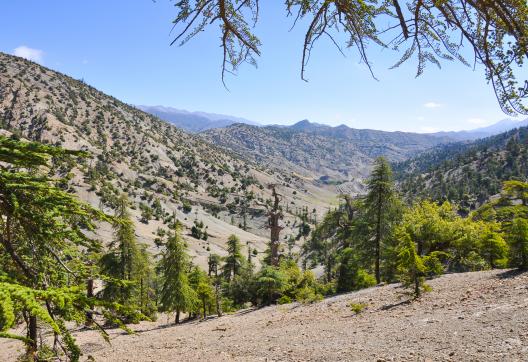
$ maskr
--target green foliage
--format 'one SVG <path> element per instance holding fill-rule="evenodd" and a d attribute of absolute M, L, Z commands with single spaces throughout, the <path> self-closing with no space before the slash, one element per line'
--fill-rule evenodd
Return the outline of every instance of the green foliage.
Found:
<path fill-rule="evenodd" d="M 257 277 L 254 273 L 252 264 L 244 263 L 239 274 L 232 278 L 231 280 L 224 283 L 223 287 L 225 299 L 231 300 L 233 308 L 242 308 L 246 303 L 257 304 Z"/>
<path fill-rule="evenodd" d="M 367 304 L 363 303 L 351 303 L 349 306 L 352 312 L 354 312 L 356 315 L 361 313 L 367 306 Z"/>
<path fill-rule="evenodd" d="M 523 218 L 517 217 L 514 218 L 508 231 L 509 231 L 508 239 L 511 246 L 511 265 L 523 269 L 528 269 L 528 220 Z"/>
<path fill-rule="evenodd" d="M 449 254 L 441 251 L 434 251 L 429 254 L 422 257 L 423 263 L 424 264 L 427 276 L 430 277 L 441 275 L 445 272 L 446 266 L 445 267 L 446 262 L 449 258 Z"/>
<path fill-rule="evenodd" d="M 203 318 L 206 318 L 207 314 L 207 310 L 212 310 L 214 302 L 215 302 L 214 295 L 215 294 L 213 286 L 210 279 L 205 271 L 201 270 L 198 266 L 193 266 L 189 274 L 189 284 L 194 291 L 196 296 L 194 307 L 191 312 L 197 315 L 202 314 Z"/>
<path fill-rule="evenodd" d="M 278 300 L 277 302 L 279 305 L 288 304 L 292 303 L 293 302 L 291 298 L 290 297 L 286 295 L 282 295 Z"/>
<path fill-rule="evenodd" d="M 192 207 L 189 201 L 185 199 L 184 199 L 182 203 L 182 206 L 183 212 L 187 214 L 191 212 L 192 211 Z"/>
<path fill-rule="evenodd" d="M 176 223 L 173 231 L 169 235 L 165 245 L 165 249 L 162 253 L 161 259 L 159 263 L 160 281 L 159 301 L 160 305 L 160 310 L 164 312 L 176 312 L 176 323 L 179 323 L 180 312 L 192 312 L 197 300 L 196 291 L 190 286 L 187 272 L 189 268 L 189 258 L 187 254 L 186 247 L 181 237 L 181 224 Z"/>
<path fill-rule="evenodd" d="M 400 275 L 400 279 L 403 285 L 413 287 L 415 297 L 419 297 L 423 289 L 426 270 L 422 259 L 417 253 L 415 244 L 408 233 L 399 231 L 397 237 L 399 241 L 398 250 L 399 248 L 398 259 L 398 270 Z"/>
<path fill-rule="evenodd" d="M 150 317 L 155 317 L 155 306 L 153 302 L 154 286 L 154 275 L 150 261 L 150 256 L 144 246 L 138 244 L 135 235 L 134 227 L 128 212 L 129 201 L 124 193 L 117 200 L 114 221 L 114 239 L 109 246 L 109 251 L 100 258 L 101 270 L 108 278 L 100 294 L 103 299 L 109 301 L 114 301 L 139 309 L 141 313 Z M 138 322 L 138 320 L 130 320 L 126 322 Z"/>
<path fill-rule="evenodd" d="M 140 206 L 141 216 L 141 222 L 145 223 L 146 225 L 151 220 L 153 216 L 153 212 L 152 208 L 147 205 L 143 203 L 140 203 L 139 208 Z"/>
<path fill-rule="evenodd" d="M 286 285 L 286 277 L 277 267 L 267 266 L 260 271 L 257 280 L 257 294 L 260 300 L 265 304 L 270 305 L 279 298 Z"/>
<path fill-rule="evenodd" d="M 79 202 L 76 197 L 55 185 L 64 184 L 63 180 L 44 176 L 44 170 L 50 157 L 58 159 L 82 154 L 48 146 L 0 137 L 0 159 L 4 162 L 0 168 L 0 273 L 1 277 L 0 292 L 2 296 L 0 311 L 2 337 L 22 339 L 26 344 L 29 359 L 37 354 L 36 333 L 36 321 L 44 322 L 63 341 L 70 359 L 78 360 L 78 349 L 68 331 L 63 327 L 65 321 L 84 322 L 88 310 L 98 307 L 103 314 L 124 316 L 137 314 L 118 303 L 110 303 L 87 297 L 84 290 L 86 281 L 93 273 L 94 258 L 101 249 L 101 244 L 96 240 L 87 237 L 85 231 L 94 229 L 95 220 L 110 220 L 105 215 L 86 204 Z M 21 319 L 22 314 L 28 322 L 28 333 L 26 337 L 9 333 L 8 329 Z"/>
<path fill-rule="evenodd" d="M 368 246 L 374 265 L 374 270 L 377 284 L 381 282 L 381 268 L 383 249 L 385 245 L 389 245 L 390 241 L 390 237 L 394 227 L 398 221 L 400 203 L 394 189 L 394 185 L 391 167 L 385 158 L 379 157 L 375 161 L 373 170 L 367 182 L 367 193 L 364 199 L 364 204 L 367 227 L 367 239 L 371 241 Z M 392 274 L 389 270 L 387 274 Z"/>
<path fill-rule="evenodd" d="M 279 268 L 279 273 L 284 277 L 284 281 L 281 293 L 283 297 L 286 296 L 291 300 L 297 301 L 303 303 L 309 303 L 319 301 L 322 297 L 321 291 L 322 287 L 316 279 L 312 271 L 302 271 L 294 261 L 290 259 L 286 259 L 281 262 Z"/>
<path fill-rule="evenodd" d="M 207 230 L 208 227 L 204 225 L 205 224 L 201 221 L 195 220 L 193 225 L 191 229 L 191 236 L 192 236 L 197 239 L 202 239 L 200 240 L 208 241 L 207 240 L 209 236 Z"/>
<path fill-rule="evenodd" d="M 342 293 L 369 287 L 375 285 L 376 281 L 374 277 L 366 272 L 360 265 L 357 254 L 352 248 L 344 248 L 339 254 L 339 263 L 337 281 L 337 292 Z"/>
<path fill-rule="evenodd" d="M 241 248 L 240 239 L 235 235 L 230 235 L 227 242 L 227 251 L 228 255 L 224 258 L 225 262 L 223 268 L 224 278 L 229 281 L 233 278 L 238 275 L 240 271 L 245 260 L 241 252 Z"/>
<path fill-rule="evenodd" d="M 491 268 L 503 268 L 507 266 L 507 258 L 509 250 L 508 244 L 500 234 L 490 229 L 482 235 L 480 247 L 480 254 L 484 260 L 486 260 L 488 264 Z"/>

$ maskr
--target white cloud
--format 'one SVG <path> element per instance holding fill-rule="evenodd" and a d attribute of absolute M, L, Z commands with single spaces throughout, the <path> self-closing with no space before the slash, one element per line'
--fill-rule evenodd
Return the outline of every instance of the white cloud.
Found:
<path fill-rule="evenodd" d="M 438 108 L 442 107 L 442 104 L 436 102 L 430 101 L 432 102 L 428 102 L 423 105 L 426 108 L 435 109 L 433 108 Z"/>
<path fill-rule="evenodd" d="M 471 119 L 467 119 L 466 122 L 471 124 L 478 125 L 484 125 L 488 123 L 488 121 L 480 118 L 469 118 Z"/>
<path fill-rule="evenodd" d="M 30 48 L 26 46 L 22 45 L 14 49 L 13 54 L 15 55 L 35 62 L 42 63 L 43 59 L 44 53 L 42 50 Z"/>

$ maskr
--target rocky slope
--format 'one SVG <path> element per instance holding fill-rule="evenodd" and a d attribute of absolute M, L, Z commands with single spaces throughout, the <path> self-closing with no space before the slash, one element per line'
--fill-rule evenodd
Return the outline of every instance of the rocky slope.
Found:
<path fill-rule="evenodd" d="M 286 172 L 281 173 L 237 157 L 230 152 L 210 144 L 169 124 L 100 92 L 87 84 L 18 57 L 0 53 L 0 126 L 4 133 L 13 134 L 29 139 L 62 146 L 66 148 L 88 150 L 92 156 L 72 170 L 70 185 L 82 199 L 111 213 L 113 200 L 122 192 L 126 192 L 133 203 L 133 213 L 139 240 L 149 244 L 156 253 L 153 243 L 158 229 L 166 228 L 167 221 L 173 214 L 187 226 L 185 234 L 196 262 L 203 266 L 210 252 L 223 254 L 223 247 L 229 234 L 238 234 L 243 243 L 249 243 L 260 252 L 265 249 L 269 231 L 266 227 L 265 202 L 272 196 L 267 184 L 276 184 L 283 197 L 283 207 L 287 208 L 283 235 L 296 234 L 295 213 L 306 205 L 321 215 L 335 198 L 335 191 L 314 186 L 311 182 Z M 189 237 L 189 231 L 195 221 L 203 222 L 209 236 L 208 240 L 199 240 Z M 109 225 L 101 225 L 99 236 L 107 242 L 112 237 Z M 242 231 L 244 217 L 247 227 Z"/>
<path fill-rule="evenodd" d="M 391 161 L 402 161 L 434 146 L 449 141 L 449 137 L 439 137 L 428 135 L 399 132 L 390 132 L 353 129 L 346 126 L 331 127 L 306 121 L 302 121 L 292 126 L 274 126 L 258 127 L 242 124 L 236 124 L 225 128 L 209 130 L 200 134 L 208 141 L 231 150 L 241 157 L 254 161 L 267 164 L 281 171 L 292 170 L 301 175 L 318 179 L 323 183 L 341 184 L 341 191 L 352 192 L 361 192 L 362 181 L 369 173 L 373 159 L 379 156 L 385 156 Z"/>
<path fill-rule="evenodd" d="M 200 322 L 194 321 L 178 326 L 170 325 L 172 318 L 161 317 L 158 322 L 146 322 L 132 327 L 138 332 L 129 336 L 118 330 L 111 331 L 111 344 L 106 344 L 95 331 L 78 330 L 75 335 L 82 348 L 85 361 L 91 356 L 98 361 L 361 361 L 526 361 L 528 353 L 528 274 L 515 271 L 491 271 L 448 275 L 429 281 L 432 291 L 411 303 L 398 284 L 372 288 L 327 299 L 321 302 L 309 305 L 292 304 L 245 311 Z M 0 361 L 13 361 L 23 351 L 20 342 L 2 340 L 0 344 Z M 365 309 L 357 315 L 351 311 L 350 304 L 365 303 Z"/>

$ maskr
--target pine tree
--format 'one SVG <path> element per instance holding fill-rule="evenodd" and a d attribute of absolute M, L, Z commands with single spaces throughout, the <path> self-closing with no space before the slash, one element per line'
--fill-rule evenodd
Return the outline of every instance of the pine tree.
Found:
<path fill-rule="evenodd" d="M 144 312 L 148 312 L 151 317 L 154 313 L 152 304 L 148 302 L 147 296 L 152 294 L 152 284 L 153 278 L 152 271 L 149 264 L 150 258 L 146 249 L 138 244 L 135 235 L 134 226 L 128 211 L 129 202 L 126 194 L 122 194 L 117 200 L 114 218 L 114 239 L 109 246 L 109 252 L 104 255 L 101 259 L 101 269 L 103 273 L 111 278 L 106 284 L 101 293 L 103 299 L 111 301 L 117 301 L 130 307 L 135 307 Z"/>
<path fill-rule="evenodd" d="M 188 278 L 189 260 L 185 244 L 181 237 L 181 224 L 176 222 L 173 232 L 169 234 L 168 240 L 165 244 L 165 249 L 163 253 L 159 264 L 161 289 L 159 295 L 160 307 L 161 311 L 168 312 L 175 312 L 175 323 L 178 324 L 180 320 L 180 314 L 183 312 L 188 312 L 192 310 L 197 298 L 194 290 L 190 287 Z"/>
<path fill-rule="evenodd" d="M 136 272 L 136 282 L 138 285 L 138 296 L 139 308 L 142 314 L 149 317 L 150 319 L 154 319 L 157 311 L 156 300 L 156 293 L 157 281 L 155 272 L 153 267 L 152 256 L 148 251 L 145 245 L 139 244 L 138 265 Z"/>
<path fill-rule="evenodd" d="M 211 304 L 214 299 L 215 294 L 209 278 L 203 273 L 197 286 L 196 289 L 197 298 L 200 300 L 202 308 L 202 313 L 204 320 L 207 316 L 207 312 L 208 308 Z"/>
<path fill-rule="evenodd" d="M 367 182 L 367 194 L 364 199 L 365 206 L 367 210 L 367 216 L 371 231 L 371 236 L 373 245 L 375 275 L 377 283 L 381 283 L 381 269 L 382 249 L 384 241 L 390 234 L 393 223 L 395 205 L 397 202 L 392 175 L 392 171 L 389 164 L 385 158 L 380 157 L 375 160 L 373 172 Z"/>
<path fill-rule="evenodd" d="M 355 290 L 369 287 L 375 284 L 375 280 L 372 275 L 368 274 L 367 271 L 361 268 L 357 255 L 352 248 L 346 248 L 339 253 L 339 264 L 337 280 L 337 292 L 349 292 Z"/>
<path fill-rule="evenodd" d="M 243 264 L 244 260 L 241 252 L 241 248 L 240 239 L 235 235 L 230 235 L 227 242 L 227 252 L 229 254 L 225 257 L 225 261 L 223 269 L 223 273 L 226 280 L 229 281 L 233 278 L 238 275 Z"/>
<path fill-rule="evenodd" d="M 257 292 L 262 301 L 266 304 L 269 305 L 276 300 L 281 291 L 284 289 L 286 280 L 285 279 L 285 275 L 281 272 L 279 268 L 271 266 L 267 266 L 261 270 L 257 279 Z"/>
<path fill-rule="evenodd" d="M 37 352 L 37 323 L 43 323 L 50 327 L 54 335 L 54 346 L 63 345 L 68 358 L 75 361 L 79 359 L 80 351 L 71 335 L 65 326 L 67 321 L 83 322 L 88 314 L 98 307 L 104 315 L 115 315 L 126 312 L 126 308 L 116 303 L 103 303 L 89 294 L 86 281 L 97 277 L 93 272 L 94 258 L 101 250 L 101 244 L 96 240 L 88 237 L 84 231 L 94 230 L 96 220 L 110 220 L 103 214 L 57 186 L 67 181 L 43 174 L 43 169 L 48 167 L 50 158 L 54 157 L 58 163 L 74 156 L 85 156 L 85 154 L 45 145 L 0 137 L 0 233 L 0 336 L 23 340 L 27 346 L 27 359 L 33 360 Z M 27 323 L 27 336 L 14 335 L 6 332 L 22 319 Z"/>

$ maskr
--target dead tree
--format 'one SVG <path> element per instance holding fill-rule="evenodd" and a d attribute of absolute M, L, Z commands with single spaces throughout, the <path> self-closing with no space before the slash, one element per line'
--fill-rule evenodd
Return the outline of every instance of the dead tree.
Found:
<path fill-rule="evenodd" d="M 272 191 L 272 195 L 274 200 L 272 208 L 268 210 L 268 226 L 271 232 L 270 245 L 271 256 L 270 263 L 273 266 L 279 266 L 279 255 L 280 237 L 280 233 L 283 228 L 280 224 L 280 220 L 284 219 L 282 211 L 279 206 L 281 199 L 280 195 L 276 192 L 276 188 L 274 184 L 270 184 L 269 187 Z"/>

